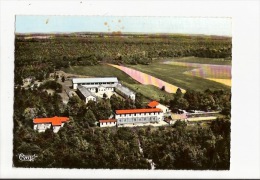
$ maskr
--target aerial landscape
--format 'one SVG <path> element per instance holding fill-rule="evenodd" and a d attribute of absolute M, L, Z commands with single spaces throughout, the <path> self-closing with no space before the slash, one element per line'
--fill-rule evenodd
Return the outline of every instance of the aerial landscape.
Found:
<path fill-rule="evenodd" d="M 110 17 L 102 22 L 102 17 L 98 17 L 102 23 L 98 25 L 91 24 L 100 28 L 94 32 L 88 29 L 81 31 L 76 29 L 69 32 L 49 31 L 21 31 L 18 26 L 27 25 L 20 22 L 25 17 L 21 16 L 17 18 L 15 37 L 14 86 L 13 124 L 13 166 L 27 168 L 72 168 L 95 169 L 185 170 L 230 170 L 231 94 L 232 78 L 231 74 L 232 62 L 232 37 L 228 34 L 206 34 L 198 32 L 190 33 L 185 32 L 181 33 L 172 31 L 166 32 L 157 32 L 127 31 L 127 26 L 133 26 L 129 21 L 125 25 L 124 18 Z M 39 21 L 44 28 L 53 22 L 52 17 L 40 17 Z M 84 17 L 86 21 L 90 17 Z"/>

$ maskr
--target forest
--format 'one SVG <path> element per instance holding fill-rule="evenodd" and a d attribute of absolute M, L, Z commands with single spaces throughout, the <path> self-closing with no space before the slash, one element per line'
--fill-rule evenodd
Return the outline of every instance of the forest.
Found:
<path fill-rule="evenodd" d="M 48 39 L 43 39 L 25 38 L 31 35 L 16 35 L 15 42 L 15 72 L 21 75 L 15 77 L 15 84 L 21 84 L 22 78 L 25 78 L 29 76 L 34 76 L 38 79 L 43 79 L 49 76 L 50 73 L 63 67 L 76 66 L 89 66 L 107 62 L 117 64 L 143 64 L 147 65 L 155 61 L 159 58 L 174 57 L 181 57 L 190 56 L 212 58 L 222 58 L 227 61 L 231 61 L 231 54 L 232 42 L 230 37 L 200 36 L 179 35 L 149 36 L 110 36 L 84 37 L 73 34 L 69 36 L 61 35 L 57 36 L 53 35 L 53 37 Z"/>
<path fill-rule="evenodd" d="M 204 102 L 211 101 L 207 106 L 214 108 L 217 103 L 222 110 L 223 117 L 213 122 L 208 126 L 202 126 L 198 124 L 190 126 L 185 123 L 180 121 L 171 126 L 155 127 L 115 128 L 98 128 L 97 120 L 107 118 L 116 109 L 142 108 L 142 96 L 138 94 L 136 102 L 114 96 L 109 99 L 104 98 L 97 102 L 90 101 L 86 104 L 76 96 L 71 97 L 67 105 L 63 104 L 60 95 L 57 93 L 58 89 L 53 94 L 49 94 L 43 89 L 38 89 L 34 88 L 26 90 L 20 87 L 15 89 L 14 114 L 14 138 L 13 161 L 15 167 L 79 168 L 99 168 L 122 169 L 151 169 L 151 166 L 147 159 L 152 159 L 155 164 L 155 169 L 229 169 L 230 149 L 230 106 L 225 104 L 226 100 L 230 98 L 230 94 L 222 91 L 188 92 L 183 94 L 178 90 L 169 102 L 172 109 L 178 106 L 180 102 L 185 101 L 190 108 L 197 106 L 204 106 Z M 51 130 L 47 130 L 43 133 L 39 133 L 33 130 L 33 126 L 32 119 L 36 117 L 49 117 L 56 116 L 68 116 L 71 120 L 56 134 Z M 30 162 L 20 161 L 18 157 L 19 153 L 28 154 L 36 154 L 38 158 Z M 206 98 L 197 102 L 195 99 L 201 96 Z M 139 151 L 141 146 L 143 152 Z"/>

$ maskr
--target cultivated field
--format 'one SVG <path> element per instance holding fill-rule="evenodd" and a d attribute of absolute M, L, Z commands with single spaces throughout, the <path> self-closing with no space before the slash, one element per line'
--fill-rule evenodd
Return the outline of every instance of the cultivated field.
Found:
<path fill-rule="evenodd" d="M 188 57 L 186 58 L 176 58 L 169 60 L 164 61 L 163 63 L 166 64 L 174 65 L 175 66 L 192 67 L 194 69 L 185 72 L 183 73 L 188 75 L 195 76 L 203 78 L 223 84 L 229 86 L 231 86 L 231 65 L 224 65 L 230 62 L 229 61 L 225 61 L 222 59 L 214 59 L 212 60 L 208 58 L 202 58 Z"/>
<path fill-rule="evenodd" d="M 145 73 L 127 67 L 110 64 L 112 66 L 121 70 L 130 76 L 134 79 L 142 84 L 148 85 L 152 85 L 157 87 L 160 88 L 165 87 L 165 91 L 171 93 L 175 93 L 177 91 L 178 87 L 171 84 L 169 84 L 169 83 L 157 78 Z M 183 89 L 181 89 L 183 93 L 187 92 Z"/>
<path fill-rule="evenodd" d="M 201 77 L 193 76 L 192 76 L 186 73 L 194 69 L 194 67 L 176 65 L 172 64 L 164 64 L 160 62 L 156 62 L 149 65 L 128 65 L 127 67 L 134 69 L 153 76 L 169 83 L 186 90 L 191 89 L 199 91 L 203 91 L 209 88 L 217 90 L 217 89 L 221 89 L 230 90 L 230 87 L 227 86 L 223 84 L 210 80 Z"/>

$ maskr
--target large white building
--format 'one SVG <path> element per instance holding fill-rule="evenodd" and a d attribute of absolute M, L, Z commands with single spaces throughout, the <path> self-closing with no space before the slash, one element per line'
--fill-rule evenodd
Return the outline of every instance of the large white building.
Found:
<path fill-rule="evenodd" d="M 163 121 L 163 113 L 161 109 L 157 108 L 147 108 L 145 109 L 134 109 L 120 110 L 116 110 L 116 113 L 115 118 L 117 121 L 117 125 L 132 124 L 143 123 L 143 124 L 147 123 L 158 122 Z"/>
<path fill-rule="evenodd" d="M 135 101 L 135 93 L 126 87 L 125 87 L 119 83 L 118 79 L 115 77 L 107 77 L 105 78 L 76 78 L 72 79 L 73 89 L 77 89 L 77 91 L 79 95 L 86 103 L 90 100 L 96 101 L 98 96 L 102 98 L 105 93 L 109 99 L 111 95 L 113 95 L 115 91 L 122 96 L 126 98 L 130 98 Z"/>
<path fill-rule="evenodd" d="M 101 120 L 99 120 L 100 126 L 101 127 L 121 126 L 128 125 L 146 124 L 149 123 L 158 123 L 164 120 L 163 112 L 161 109 L 157 108 L 146 108 L 144 109 L 130 109 L 120 110 L 116 110 L 115 115 L 115 119 Z"/>
<path fill-rule="evenodd" d="M 115 87 L 118 83 L 118 79 L 115 77 L 100 77 L 98 78 L 73 78 L 72 81 L 73 89 L 77 89 L 78 85 L 81 85 L 85 87 L 89 87 L 98 88 L 99 85 L 104 85 L 104 87 L 106 86 L 111 87 Z"/>

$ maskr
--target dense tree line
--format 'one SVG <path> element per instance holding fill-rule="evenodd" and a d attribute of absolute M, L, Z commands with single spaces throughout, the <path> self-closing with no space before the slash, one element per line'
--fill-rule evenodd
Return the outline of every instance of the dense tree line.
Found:
<path fill-rule="evenodd" d="M 201 170 L 210 169 L 221 170 L 225 170 L 229 169 L 230 165 L 230 120 L 219 119 L 213 122 L 212 122 L 211 126 L 206 128 L 199 125 L 190 127 L 184 122 L 178 121 L 171 128 L 167 127 L 160 127 L 159 130 L 153 131 L 149 128 L 145 129 L 140 129 L 138 132 L 144 152 L 144 156 L 149 159 L 153 159 L 156 169 L 194 169 Z"/>
<path fill-rule="evenodd" d="M 68 104 L 64 105 L 60 96 L 56 92 L 52 95 L 43 90 L 15 88 L 14 115 L 14 154 L 13 158 L 14 166 L 19 167 L 31 167 L 94 168 L 137 169 L 150 169 L 151 166 L 146 159 L 152 159 L 155 164 L 155 169 L 229 169 L 230 149 L 230 121 L 225 119 L 219 119 L 215 121 L 208 127 L 197 125 L 190 127 L 184 122 L 177 122 L 174 126 L 170 126 L 155 128 L 151 127 L 129 128 L 102 128 L 96 127 L 97 120 L 108 117 L 115 109 L 128 108 L 133 108 L 137 105 L 127 99 L 125 100 L 116 96 L 112 96 L 110 100 L 105 98 L 101 99 L 96 103 L 92 101 L 86 104 L 76 96 L 70 98 Z M 52 130 L 47 130 L 43 133 L 34 132 L 32 121 L 34 117 L 50 117 L 55 116 L 69 116 L 70 120 L 56 135 Z M 37 155 L 36 161 L 19 161 L 19 153 Z M 143 150 L 143 154 L 139 148 L 139 141 Z M 174 96 L 186 96 L 179 93 Z M 211 92 L 217 96 L 219 92 Z"/>
<path fill-rule="evenodd" d="M 129 64 L 148 64 L 152 62 L 154 58 L 175 57 L 194 56 L 198 57 L 219 58 L 231 58 L 231 38 L 221 38 L 197 36 L 168 36 L 162 37 L 158 36 L 152 37 L 122 37 L 118 36 L 104 37 L 98 37 L 94 38 L 90 37 L 70 36 L 57 36 L 50 39 L 25 39 L 20 37 L 15 39 L 15 71 L 23 78 L 34 75 L 39 79 L 46 78 L 50 72 L 52 72 L 56 69 L 77 65 L 95 65 L 101 62 L 108 62 L 118 64 L 124 63 Z M 18 84 L 21 80 L 17 76 L 14 81 Z"/>
<path fill-rule="evenodd" d="M 231 93 L 230 91 L 218 90 L 213 91 L 209 89 L 205 90 L 205 92 L 201 92 L 192 90 L 187 90 L 185 94 L 182 93 L 180 89 L 177 89 L 176 93 L 175 93 L 173 98 L 169 103 L 170 107 L 173 112 L 177 109 L 192 110 L 214 111 L 220 111 L 225 115 L 230 116 L 231 106 Z"/>
<path fill-rule="evenodd" d="M 57 92 L 57 93 L 61 93 L 62 91 L 62 85 L 59 83 L 55 81 L 51 80 L 47 81 L 44 82 L 44 83 L 40 85 L 39 90 L 46 89 L 51 89 Z"/>

